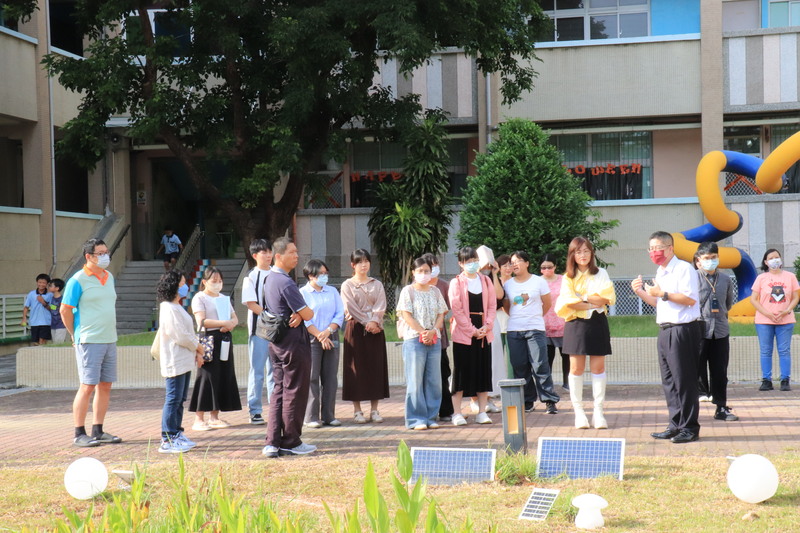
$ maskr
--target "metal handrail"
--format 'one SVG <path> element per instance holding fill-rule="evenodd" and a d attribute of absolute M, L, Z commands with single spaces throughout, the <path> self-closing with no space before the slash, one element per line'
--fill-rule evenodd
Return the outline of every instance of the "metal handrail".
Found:
<path fill-rule="evenodd" d="M 113 256 L 116 251 L 119 247 L 129 231 L 131 227 L 128 223 L 110 248 L 109 251 L 110 256 Z"/>
<path fill-rule="evenodd" d="M 204 236 L 204 232 L 199 225 L 195 225 L 194 229 L 186 243 L 183 250 L 176 263 L 176 269 L 183 271 L 185 271 L 187 264 L 200 258 L 198 245 L 203 237 Z"/>

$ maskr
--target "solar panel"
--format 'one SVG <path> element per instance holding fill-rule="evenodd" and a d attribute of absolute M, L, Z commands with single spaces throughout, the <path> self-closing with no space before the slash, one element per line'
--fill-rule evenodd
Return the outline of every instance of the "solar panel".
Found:
<path fill-rule="evenodd" d="M 529 497 L 517 519 L 522 519 L 544 521 L 548 515 L 560 491 L 557 489 L 549 489 L 535 488 Z"/>
<path fill-rule="evenodd" d="M 413 467 L 411 482 L 416 482 L 420 477 L 425 477 L 430 485 L 450 485 L 465 482 L 470 483 L 488 481 L 493 481 L 494 477 L 496 450 L 492 449 L 471 449 L 424 447 L 414 447 L 410 449 Z"/>
<path fill-rule="evenodd" d="M 622 481 L 623 477 L 625 442 L 624 438 L 565 438 L 541 437 L 538 442 L 537 463 L 537 476 L 543 478 L 555 477 L 564 474 L 571 478 L 593 478 L 605 475 L 612 475 Z"/>

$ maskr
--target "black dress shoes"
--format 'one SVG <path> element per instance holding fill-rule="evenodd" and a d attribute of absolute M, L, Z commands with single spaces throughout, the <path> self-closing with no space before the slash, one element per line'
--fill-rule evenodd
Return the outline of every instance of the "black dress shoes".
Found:
<path fill-rule="evenodd" d="M 677 435 L 671 438 L 671 442 L 676 444 L 687 443 L 699 440 L 699 434 L 686 430 L 681 430 Z"/>
<path fill-rule="evenodd" d="M 665 440 L 670 439 L 680 434 L 680 430 L 673 428 L 669 428 L 662 432 L 657 432 L 651 433 L 651 436 L 656 439 L 661 439 Z"/>

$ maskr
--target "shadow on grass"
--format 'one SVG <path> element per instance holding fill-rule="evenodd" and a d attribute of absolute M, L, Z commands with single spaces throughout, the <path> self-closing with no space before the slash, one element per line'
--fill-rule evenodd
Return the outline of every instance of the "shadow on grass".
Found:
<path fill-rule="evenodd" d="M 796 491 L 791 492 L 787 492 L 776 495 L 766 501 L 755 505 L 761 505 L 775 507 L 797 507 L 798 503 L 800 503 L 800 492 Z"/>

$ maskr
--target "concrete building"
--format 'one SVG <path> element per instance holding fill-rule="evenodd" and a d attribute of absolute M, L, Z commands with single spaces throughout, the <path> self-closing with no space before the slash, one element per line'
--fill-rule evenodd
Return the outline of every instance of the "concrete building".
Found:
<path fill-rule="evenodd" d="M 535 89 L 511 106 L 500 105 L 498 78 L 485 79 L 459 49 L 444 49 L 409 77 L 402 76 L 393 60 L 381 64 L 375 81 L 399 96 L 416 91 L 424 106 L 449 112 L 451 192 L 458 197 L 472 171 L 475 150 L 483 151 L 499 123 L 510 117 L 530 118 L 550 130 L 569 170 L 586 178 L 587 188 L 604 217 L 622 221 L 609 235 L 620 244 L 603 254 L 613 277 L 622 278 L 653 272 L 643 248 L 652 230 L 681 231 L 705 223 L 694 189 L 695 169 L 704 153 L 722 148 L 764 157 L 800 127 L 800 32 L 800 1 L 756 0 L 552 0 L 541 2 L 555 23 L 552 32 L 535 45 L 541 61 L 532 65 L 539 73 Z M 27 292 L 39 271 L 62 276 L 79 257 L 79 246 L 89 235 L 100 234 L 118 248 L 112 264 L 118 268 L 127 260 L 152 259 L 163 224 L 171 224 L 182 237 L 198 223 L 206 230 L 206 256 L 230 254 L 231 229 L 197 196 L 181 166 L 163 145 L 136 146 L 126 137 L 125 116 L 108 122 L 107 152 L 95 170 L 89 173 L 52 158 L 52 142 L 65 122 L 75 115 L 80 98 L 46 76 L 39 63 L 47 51 L 82 56 L 83 42 L 70 25 L 68 16 L 74 1 L 41 0 L 29 23 L 20 24 L 0 18 L 0 61 L 13 76 L 0 76 L 0 228 L 0 270 L 0 295 Z M 353 142 L 345 165 L 328 164 L 328 191 L 324 198 L 309 198 L 297 214 L 296 235 L 301 252 L 327 260 L 334 276 L 349 275 L 349 251 L 370 245 L 367 229 L 372 185 L 401 171 L 402 147 L 388 143 Z M 795 167 L 788 175 L 782 194 L 761 196 L 748 179 L 736 175 L 719 176 L 728 203 L 744 215 L 745 227 L 730 240 L 759 260 L 764 248 L 776 246 L 790 262 L 800 253 L 800 177 Z M 446 257 L 444 272 L 451 275 L 458 270 L 453 257 Z"/>

